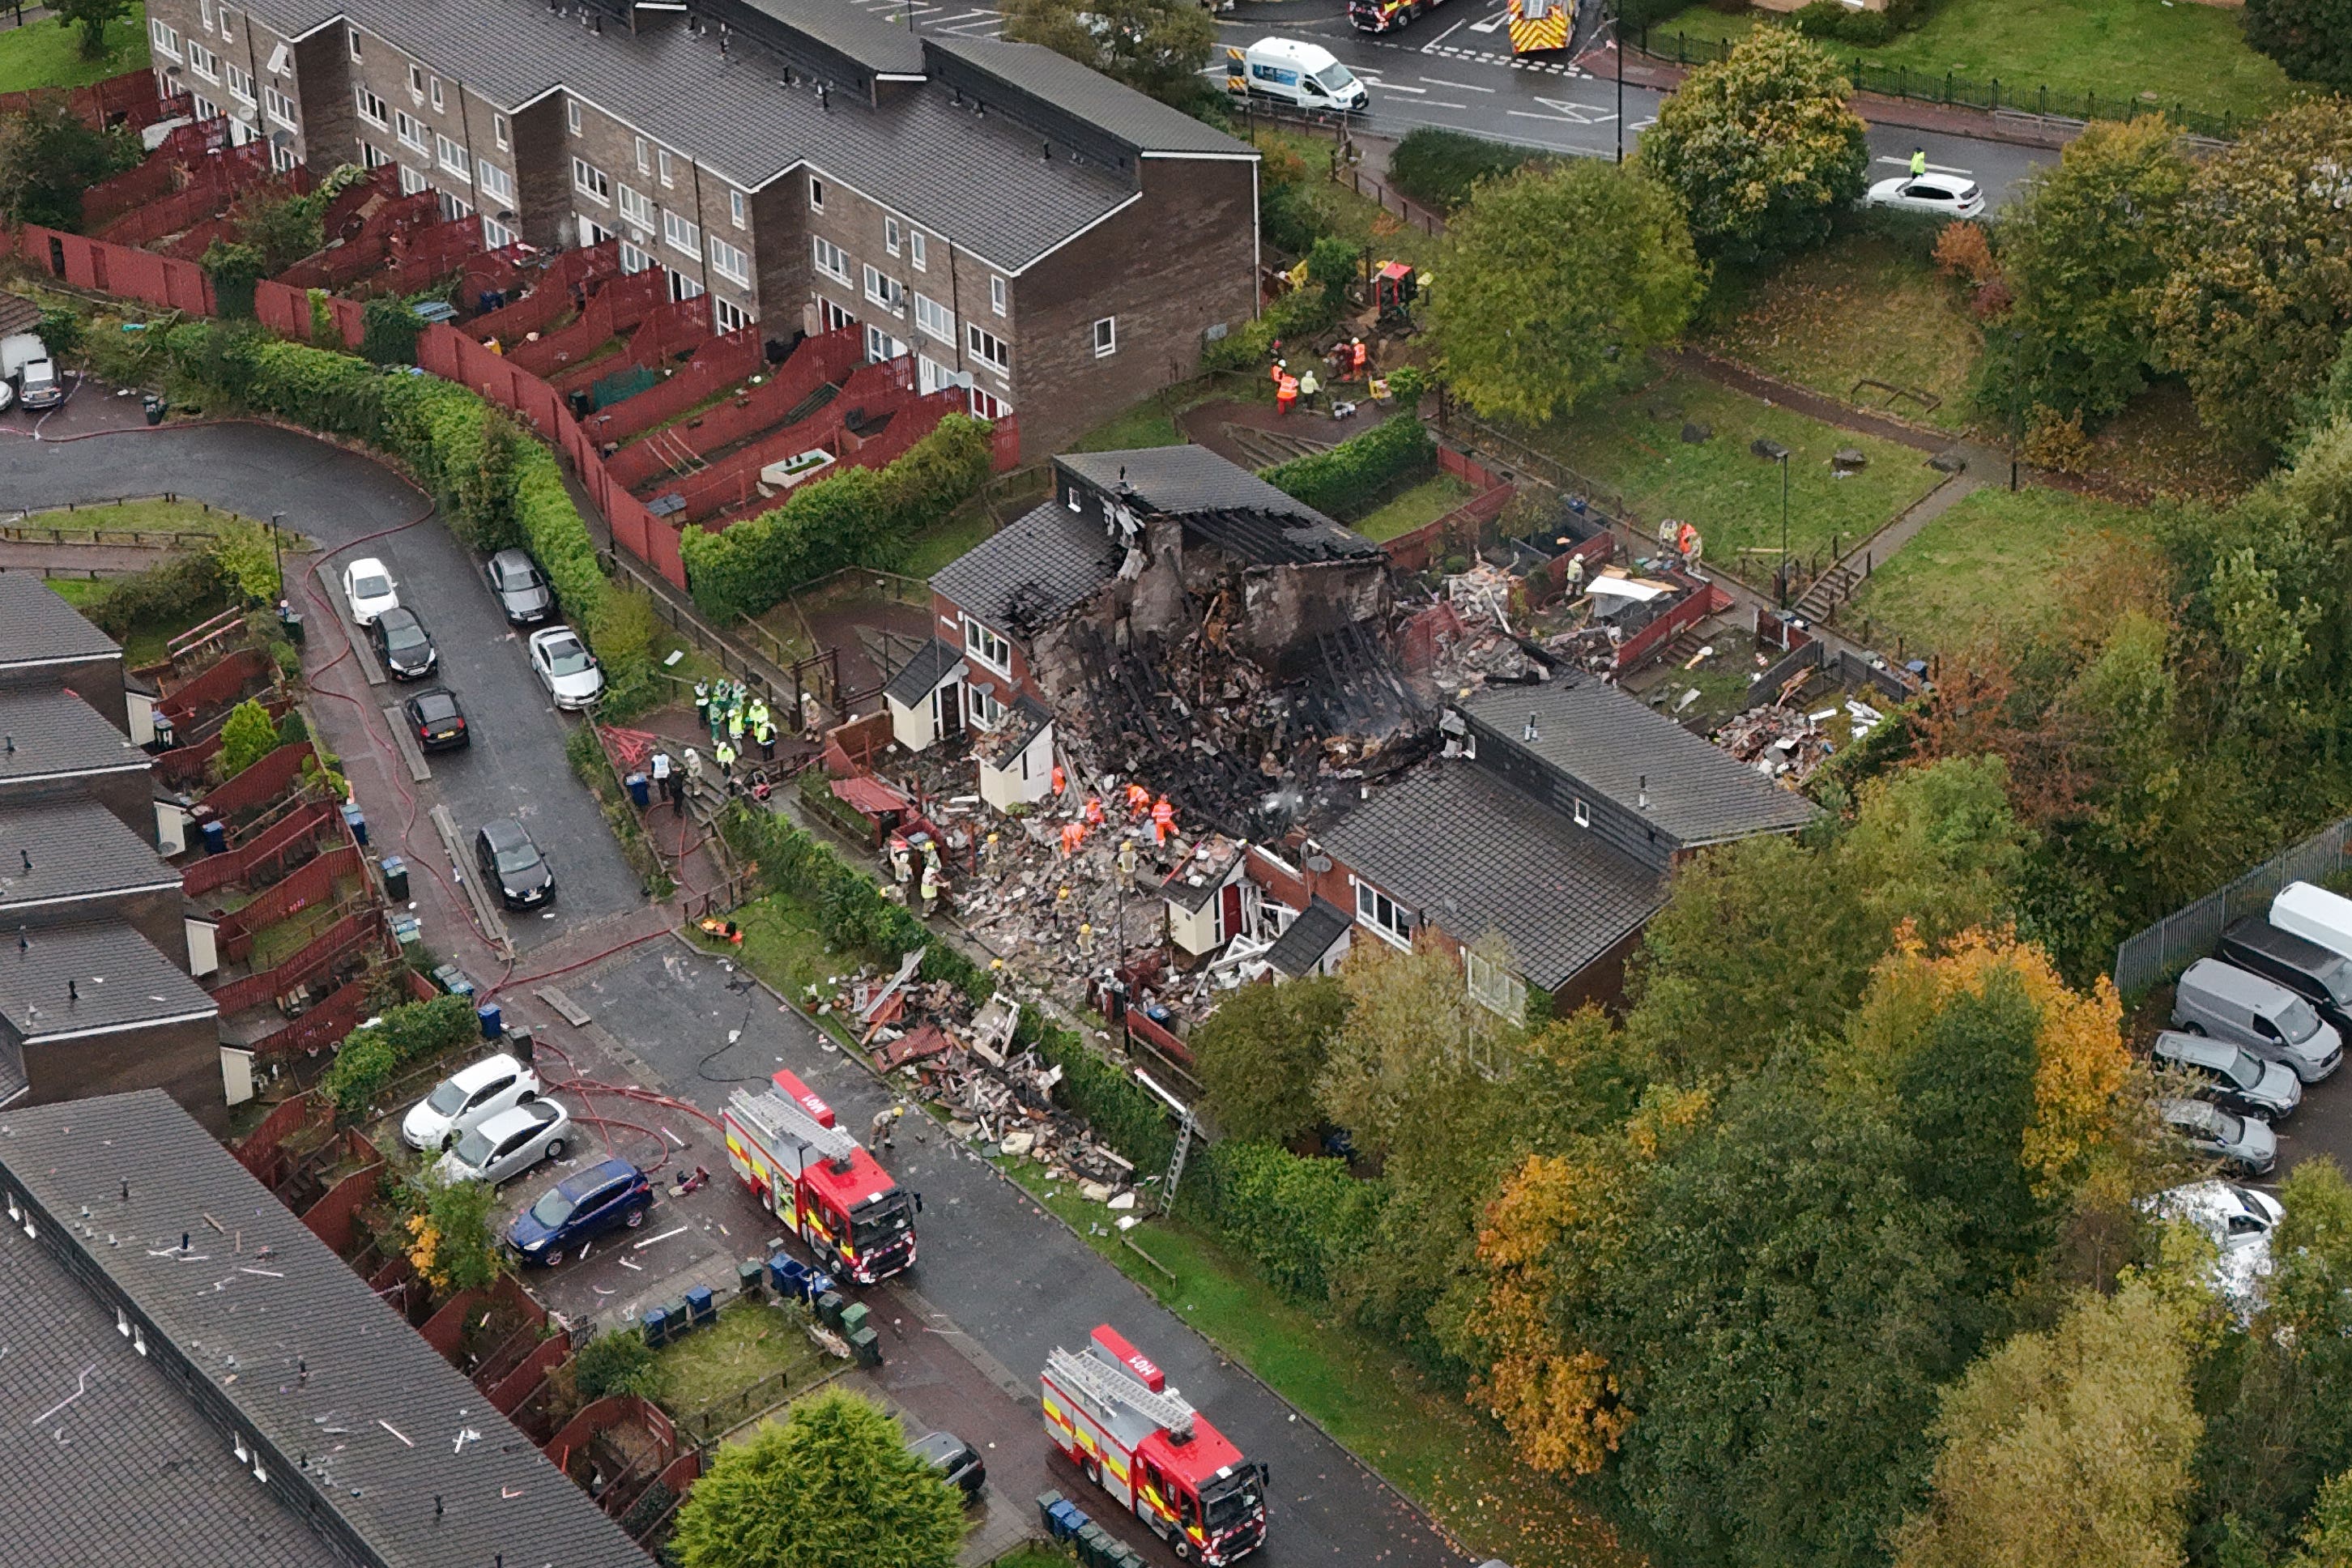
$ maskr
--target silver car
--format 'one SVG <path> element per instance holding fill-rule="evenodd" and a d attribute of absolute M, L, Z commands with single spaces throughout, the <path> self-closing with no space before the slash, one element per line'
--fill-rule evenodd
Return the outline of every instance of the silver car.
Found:
<path fill-rule="evenodd" d="M 2275 1134 L 2268 1123 L 2202 1101 L 2168 1099 L 2158 1101 L 2159 1113 L 2164 1122 L 2200 1154 L 2252 1176 L 2267 1175 L 2274 1167 L 2277 1153 Z"/>
<path fill-rule="evenodd" d="M 542 1098 L 499 1113 L 463 1133 L 437 1164 L 438 1174 L 449 1181 L 479 1180 L 496 1185 L 529 1170 L 542 1160 L 561 1159 L 569 1144 L 570 1113 L 554 1100 Z"/>

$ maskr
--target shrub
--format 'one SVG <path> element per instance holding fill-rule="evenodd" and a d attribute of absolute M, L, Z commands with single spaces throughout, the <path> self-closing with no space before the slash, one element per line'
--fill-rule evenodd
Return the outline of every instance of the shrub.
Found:
<path fill-rule="evenodd" d="M 200 258 L 200 265 L 211 279 L 219 313 L 226 319 L 251 321 L 256 316 L 255 297 L 257 282 L 268 274 L 262 252 L 253 246 L 215 239 Z"/>
<path fill-rule="evenodd" d="M 1328 219 L 1313 200 L 1312 174 L 1305 159 L 1285 143 L 1276 141 L 1262 144 L 1259 183 L 1260 229 L 1267 244 L 1286 254 L 1302 257 L 1309 252 L 1317 239 L 1331 232 Z"/>
<path fill-rule="evenodd" d="M 410 1212 L 404 1226 L 411 1238 L 405 1251 L 413 1267 L 439 1294 L 488 1288 L 504 1271 L 507 1260 L 490 1220 L 497 1195 L 491 1183 L 474 1181 L 444 1182 L 429 1171 L 404 1185 L 401 1196 Z"/>
<path fill-rule="evenodd" d="M 223 591 L 217 566 L 208 555 L 194 554 L 176 557 L 131 576 L 115 580 L 83 609 L 85 616 L 108 635 L 121 640 L 143 621 L 158 619 L 216 600 Z"/>
<path fill-rule="evenodd" d="M 1435 460 L 1435 445 L 1415 414 L 1399 413 L 1370 430 L 1326 451 L 1303 457 L 1265 470 L 1262 477 L 1303 503 L 1345 521 L 1370 512 L 1396 480 L 1427 470 Z"/>
<path fill-rule="evenodd" d="M 1937 233 L 1934 253 L 1937 266 L 1945 275 L 1980 286 L 2000 275 L 1984 226 L 1973 222 L 1957 221 L 1945 224 Z"/>
<path fill-rule="evenodd" d="M 1312 1302 L 1327 1300 L 1336 1281 L 1360 1266 L 1372 1247 L 1387 1190 L 1378 1183 L 1358 1180 L 1337 1160 L 1300 1157 L 1275 1145 L 1226 1140 L 1202 1150 L 1190 1164 L 1191 1178 L 1181 1196 L 1184 1210 L 1207 1223 L 1252 1258 L 1267 1280 L 1292 1296 Z"/>
<path fill-rule="evenodd" d="M 404 1068 L 470 1039 L 478 1026 L 470 998 L 446 994 L 425 1002 L 406 1004 L 389 1008 L 378 1021 L 355 1031 L 344 1040 L 319 1089 L 347 1119 L 362 1115 L 376 1094 Z"/>
<path fill-rule="evenodd" d="M 2095 466 L 2096 447 L 2084 430 L 2081 408 L 2063 417 L 2048 406 L 2037 405 L 2031 413 L 2022 447 L 2024 459 L 2036 468 L 2066 474 L 2084 474 Z"/>
<path fill-rule="evenodd" d="M 219 755 L 222 778 L 230 779 L 278 747 L 277 730 L 261 701 L 248 699 L 236 707 L 224 723 Z"/>
<path fill-rule="evenodd" d="M 1533 162 L 1559 162 L 1526 149 L 1450 130 L 1423 127 L 1411 132 L 1398 142 L 1389 160 L 1389 184 L 1412 200 L 1443 214 L 1450 214 L 1465 201 L 1478 181 L 1506 176 Z"/>
<path fill-rule="evenodd" d="M 242 520 L 223 523 L 207 550 L 224 589 L 235 601 L 247 606 L 273 605 L 279 596 L 278 552 L 266 526 Z"/>
<path fill-rule="evenodd" d="M 1837 0 L 1812 0 L 1790 17 L 1797 29 L 1811 38 L 1838 41 L 1861 47 L 1877 47 L 1891 41 L 1898 29 L 1896 20 L 1889 12 L 1852 9 Z"/>
<path fill-rule="evenodd" d="M 616 1329 L 599 1335 L 577 1352 L 572 1362 L 574 1385 L 584 1403 L 614 1394 L 635 1394 L 647 1398 L 656 1397 L 663 1383 L 656 1355 L 640 1334 Z"/>
<path fill-rule="evenodd" d="M 413 364 L 423 323 L 407 301 L 396 297 L 378 297 L 366 300 L 362 310 L 362 339 L 360 352 L 364 359 L 378 364 Z"/>

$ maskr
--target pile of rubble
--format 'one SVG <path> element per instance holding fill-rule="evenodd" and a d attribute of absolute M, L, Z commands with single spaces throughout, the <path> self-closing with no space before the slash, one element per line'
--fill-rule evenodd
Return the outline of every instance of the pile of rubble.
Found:
<path fill-rule="evenodd" d="M 1855 699 L 1807 712 L 1775 704 L 1750 709 L 1719 725 L 1712 739 L 1738 760 L 1750 763 L 1768 776 L 1800 784 L 1805 781 L 1843 745 L 1861 739 L 1885 719 L 1879 710 Z"/>

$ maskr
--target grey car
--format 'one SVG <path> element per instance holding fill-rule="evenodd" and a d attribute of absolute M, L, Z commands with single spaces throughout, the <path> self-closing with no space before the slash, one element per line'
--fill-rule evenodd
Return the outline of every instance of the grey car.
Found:
<path fill-rule="evenodd" d="M 2243 1045 L 2257 1055 L 2290 1067 L 2306 1085 L 2326 1079 L 2342 1064 L 2342 1044 L 2336 1031 L 2325 1022 L 2306 999 L 2268 979 L 2211 958 L 2193 963 L 2177 983 L 2172 1021 L 2177 1027 Z"/>
<path fill-rule="evenodd" d="M 500 551 L 490 557 L 485 567 L 486 576 L 502 611 L 510 625 L 520 626 L 546 621 L 553 610 L 554 601 L 550 583 L 526 551 L 518 548 Z"/>
<path fill-rule="evenodd" d="M 2162 1121 L 2201 1155 L 2219 1160 L 2224 1165 L 2257 1177 L 2270 1173 L 2276 1164 L 2276 1136 L 2268 1123 L 2198 1100 L 2168 1099 L 2158 1101 Z"/>
<path fill-rule="evenodd" d="M 2159 1032 L 2150 1048 L 2156 1066 L 2175 1068 L 2190 1075 L 2200 1082 L 2196 1096 L 2228 1110 L 2277 1122 L 2295 1111 L 2303 1096 L 2302 1083 L 2290 1067 L 2261 1058 L 2239 1044 L 2181 1032 Z"/>

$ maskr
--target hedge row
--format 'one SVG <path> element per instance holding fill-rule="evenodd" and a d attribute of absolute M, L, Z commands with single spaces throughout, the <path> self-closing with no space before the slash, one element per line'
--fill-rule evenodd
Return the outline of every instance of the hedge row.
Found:
<path fill-rule="evenodd" d="M 1227 1242 L 1248 1256 L 1269 1282 L 1294 1297 L 1318 1303 L 1328 1300 L 1332 1286 L 1368 1256 L 1387 1195 L 1384 1184 L 1354 1177 L 1341 1160 L 1302 1157 L 1271 1144 L 1222 1141 L 1199 1151 L 1191 1162 L 1181 1198 L 1185 1214 L 1218 1232 Z"/>
<path fill-rule="evenodd" d="M 1389 184 L 1408 197 L 1442 214 L 1450 215 L 1466 201 L 1473 187 L 1482 180 L 1506 177 L 1531 163 L 1551 163 L 1559 161 L 1518 147 L 1454 131 L 1424 127 L 1411 132 L 1397 144 L 1389 160 Z"/>
<path fill-rule="evenodd" d="M 1433 468 L 1436 456 L 1435 444 L 1415 414 L 1399 413 L 1370 431 L 1327 450 L 1302 457 L 1263 471 L 1262 477 L 1295 499 L 1341 521 L 1353 521 L 1378 507 L 1394 481 Z"/>
<path fill-rule="evenodd" d="M 915 531 L 940 520 L 979 490 L 992 471 L 992 441 L 987 423 L 955 414 L 883 469 L 850 468 L 798 489 L 784 504 L 731 525 L 719 534 L 691 527 L 682 535 L 682 554 L 696 603 L 720 623 L 765 611 L 794 588 L 847 565 L 889 568 L 901 561 Z"/>
<path fill-rule="evenodd" d="M 1135 1081 L 1129 1073 L 1088 1047 L 1076 1033 L 1048 1023 L 1033 1007 L 1023 1008 L 1015 1043 L 1034 1047 L 1043 1060 L 1064 1072 L 1054 1092 L 1063 1104 L 1085 1117 L 1095 1134 L 1135 1165 L 1139 1179 L 1163 1173 L 1173 1153 L 1175 1132 L 1166 1105 Z"/>
<path fill-rule="evenodd" d="M 375 1096 L 405 1067 L 465 1042 L 477 1033 L 478 1026 L 471 998 L 453 994 L 391 1007 L 376 1021 L 348 1035 L 319 1087 L 343 1118 L 363 1115 Z"/>

